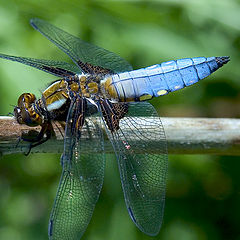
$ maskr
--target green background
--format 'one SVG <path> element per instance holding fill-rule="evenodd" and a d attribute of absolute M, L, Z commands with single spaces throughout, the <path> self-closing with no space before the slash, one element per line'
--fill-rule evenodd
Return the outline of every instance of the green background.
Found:
<path fill-rule="evenodd" d="M 11 55 L 70 61 L 68 57 L 29 25 L 30 17 L 40 17 L 85 40 L 112 51 L 120 55 L 131 63 L 135 69 L 178 58 L 202 56 L 231 56 L 231 62 L 208 78 L 195 85 L 152 101 L 162 117 L 225 117 L 236 118 L 240 116 L 240 53 L 240 0 L 229 0 L 137 1 L 105 1 L 27 0 L 0 0 L 0 52 Z M 90 224 L 83 238 L 88 240 L 113 239 L 140 239 L 144 240 L 153 239 L 171 240 L 240 239 L 240 157 L 199 155 L 170 155 L 165 213 L 161 231 L 157 237 L 149 237 L 140 232 L 131 221 L 124 204 L 119 175 L 114 155 L 107 155 L 106 177 L 101 195 Z M 40 240 L 47 239 L 47 224 L 61 172 L 59 160 L 60 155 L 46 154 L 31 154 L 26 157 L 22 155 L 12 155 L 1 158 L 0 163 L 0 239 L 9 240 Z M 40 96 L 40 92 L 55 78 L 47 74 L 23 65 L 0 59 L 0 115 L 6 115 L 12 111 L 20 94 L 24 92 L 32 92 Z"/>

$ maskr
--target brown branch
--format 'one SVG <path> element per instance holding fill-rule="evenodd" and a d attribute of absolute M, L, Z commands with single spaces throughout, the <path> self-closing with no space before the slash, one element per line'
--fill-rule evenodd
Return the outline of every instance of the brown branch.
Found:
<path fill-rule="evenodd" d="M 214 118 L 210 119 L 204 118 L 162 118 L 162 120 L 165 130 L 168 143 L 168 152 L 171 154 L 207 154 L 230 155 L 240 155 L 240 120 L 236 119 L 218 119 Z M 31 130 L 40 131 L 40 127 L 32 128 L 25 125 L 20 125 L 11 117 L 0 117 L 0 153 L 3 154 L 22 153 L 27 151 L 29 143 L 22 141 L 18 144 L 20 136 L 27 133 Z M 39 152 L 44 153 L 62 153 L 63 149 L 63 138 L 60 130 L 62 126 L 58 125 L 58 129 L 55 125 L 54 131 L 55 130 L 56 137 L 39 146 L 33 148 L 31 152 L 35 153 Z M 109 153 L 114 153 L 110 142 L 105 138 L 105 151 Z M 158 153 L 158 149 L 154 149 L 154 152 Z"/>

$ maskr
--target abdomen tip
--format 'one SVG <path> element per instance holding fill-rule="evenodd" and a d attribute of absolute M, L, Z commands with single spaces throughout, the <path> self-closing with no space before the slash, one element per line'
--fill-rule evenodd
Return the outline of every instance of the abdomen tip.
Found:
<path fill-rule="evenodd" d="M 228 56 L 223 56 L 221 57 L 216 57 L 216 61 L 219 67 L 220 67 L 229 62 L 230 61 L 230 57 Z"/>

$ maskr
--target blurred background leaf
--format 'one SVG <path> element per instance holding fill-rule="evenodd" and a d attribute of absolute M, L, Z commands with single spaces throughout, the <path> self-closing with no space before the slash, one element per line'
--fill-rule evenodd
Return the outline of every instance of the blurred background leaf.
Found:
<path fill-rule="evenodd" d="M 240 58 L 240 2 L 236 0 L 181 0 L 144 1 L 140 0 L 124 1 L 54 0 L 50 1 L 46 0 L 33 1 L 29 0 L 0 0 L 0 52 L 20 56 L 70 61 L 65 54 L 29 26 L 30 17 L 39 17 L 85 40 L 119 54 L 131 63 L 135 69 L 173 59 L 201 56 L 231 56 L 231 62 L 208 78 L 193 86 L 151 101 L 161 116 L 178 117 L 240 117 L 240 70 L 239 66 Z M 195 156 L 177 155 L 170 155 L 165 215 L 160 234 L 154 238 L 144 235 L 132 223 L 125 207 L 115 157 L 107 154 L 107 165 L 104 187 L 90 224 L 83 238 L 91 240 L 110 239 L 129 239 L 133 240 L 162 239 L 175 240 L 240 239 L 239 223 L 240 219 L 240 164 L 239 157 L 199 155 Z M 20 155 L 4 156 L 0 162 L 0 239 L 9 240 L 40 240 L 47 239 L 47 224 L 61 172 L 59 160 L 60 156 L 51 154 L 31 154 L 27 157 Z M 31 92 L 40 96 L 42 90 L 55 78 L 49 75 L 26 66 L 0 59 L 0 114 L 5 115 L 12 111 L 20 93 Z"/>

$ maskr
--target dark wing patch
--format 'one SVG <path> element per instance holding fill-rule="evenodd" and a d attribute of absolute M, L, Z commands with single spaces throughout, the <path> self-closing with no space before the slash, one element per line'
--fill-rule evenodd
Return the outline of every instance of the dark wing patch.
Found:
<path fill-rule="evenodd" d="M 0 54 L 0 58 L 1 58 L 21 63 L 38 69 L 54 75 L 60 77 L 72 76 L 76 74 L 80 74 L 81 73 L 81 69 L 77 66 L 76 65 L 67 63 L 68 62 L 50 60 L 38 59 L 23 57 L 12 56 L 4 54 Z"/>
<path fill-rule="evenodd" d="M 128 110 L 128 104 L 126 103 L 112 103 L 108 100 L 102 100 L 101 102 L 100 100 L 100 105 L 103 116 L 104 119 L 107 125 L 109 130 L 112 132 L 117 131 L 119 128 L 119 121 L 127 114 Z"/>
<path fill-rule="evenodd" d="M 42 69 L 44 70 L 55 75 L 59 75 L 58 76 L 60 75 L 64 77 L 66 77 L 70 75 L 74 76 L 75 74 L 75 73 L 59 67 L 49 66 L 44 66 L 43 64 Z"/>
<path fill-rule="evenodd" d="M 96 66 L 91 65 L 93 64 L 88 63 L 84 63 L 80 61 L 78 61 L 78 64 L 84 73 L 87 73 L 92 75 L 96 74 L 97 75 L 102 75 L 113 74 L 113 72 L 111 70 L 103 68 L 104 67 Z"/>

